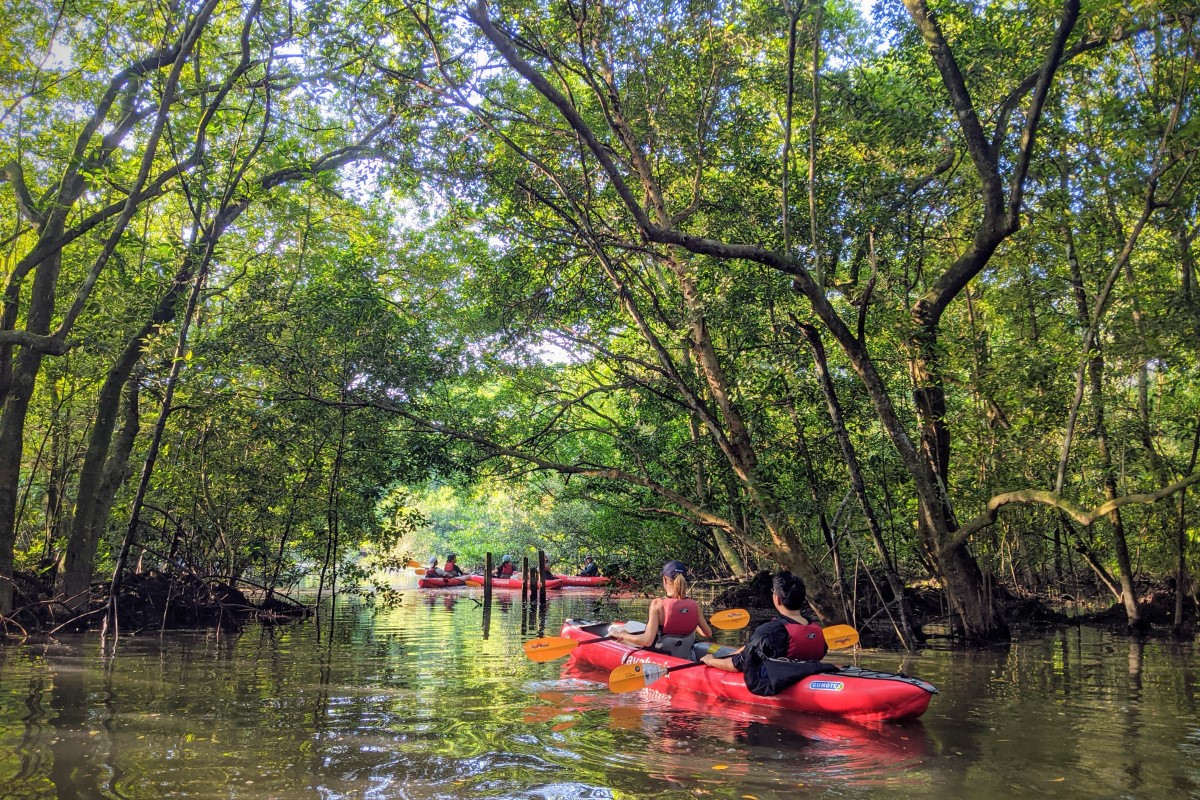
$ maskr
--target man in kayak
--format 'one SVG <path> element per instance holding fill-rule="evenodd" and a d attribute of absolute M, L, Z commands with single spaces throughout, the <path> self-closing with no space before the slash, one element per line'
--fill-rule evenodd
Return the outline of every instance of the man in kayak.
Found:
<path fill-rule="evenodd" d="M 665 564 L 662 571 L 663 588 L 666 596 L 655 598 L 651 601 L 645 631 L 635 634 L 619 631 L 611 635 L 624 643 L 638 647 L 650 647 L 663 652 L 690 657 L 692 645 L 698 632 L 707 638 L 712 637 L 712 631 L 697 602 L 688 597 L 687 567 L 681 561 L 673 560 Z"/>
<path fill-rule="evenodd" d="M 515 571 L 515 568 L 512 562 L 512 556 L 507 554 L 502 557 L 500 565 L 494 571 L 494 577 L 499 578 L 511 578 Z"/>
<path fill-rule="evenodd" d="M 805 617 L 806 589 L 802 580 L 788 571 L 782 571 L 773 576 L 772 599 L 778 616 L 756 628 L 747 644 L 728 657 L 702 656 L 701 661 L 712 667 L 731 672 L 742 672 L 747 687 L 752 693 L 762 696 L 774 695 L 809 675 L 830 670 L 831 666 L 820 664 L 828 649 L 821 627 Z"/>
<path fill-rule="evenodd" d="M 458 566 L 456 563 L 456 553 L 449 553 L 442 571 L 446 577 L 459 577 L 465 574 Z"/>
<path fill-rule="evenodd" d="M 431 556 L 424 574 L 427 577 L 448 577 L 447 573 L 441 569 L 437 567 L 438 560 L 436 556 Z"/>
<path fill-rule="evenodd" d="M 590 555 L 585 558 L 584 565 L 579 574 L 580 577 L 594 577 L 600 574 L 598 566 Z"/>

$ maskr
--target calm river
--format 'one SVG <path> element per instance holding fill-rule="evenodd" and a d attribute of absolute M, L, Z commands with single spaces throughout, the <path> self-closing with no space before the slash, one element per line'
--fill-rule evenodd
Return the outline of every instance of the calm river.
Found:
<path fill-rule="evenodd" d="M 870 727 L 820 718 L 762 719 L 750 711 L 707 714 L 647 691 L 621 695 L 564 669 L 565 661 L 539 664 L 523 658 L 522 641 L 557 632 L 563 618 L 644 618 L 645 600 L 605 602 L 598 593 L 572 589 L 560 592 L 539 615 L 528 612 L 518 598 L 498 598 L 486 621 L 475 590 L 406 591 L 398 608 L 379 610 L 343 600 L 322 622 L 320 639 L 312 622 L 285 627 L 125 636 L 114 660 L 100 659 L 97 635 L 65 636 L 50 644 L 0 646 L 0 798 L 643 798 L 1033 798 L 1200 798 L 1200 723 L 1195 645 L 1156 640 L 1141 644 L 1086 627 L 1022 634 L 1011 645 L 977 653 L 930 649 L 913 656 L 874 650 L 857 654 L 861 665 L 919 675 L 941 688 L 925 716 L 916 723 Z M 721 641 L 739 643 L 746 631 L 718 632 Z"/>

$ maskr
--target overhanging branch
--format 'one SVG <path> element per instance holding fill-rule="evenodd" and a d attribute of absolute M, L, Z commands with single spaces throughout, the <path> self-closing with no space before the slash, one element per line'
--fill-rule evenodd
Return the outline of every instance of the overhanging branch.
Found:
<path fill-rule="evenodd" d="M 1200 481 L 1200 472 L 1196 472 L 1183 479 L 1151 493 L 1135 493 L 1115 498 L 1089 510 L 1050 491 L 1029 489 L 1007 492 L 993 496 L 987 503 L 985 510 L 957 530 L 952 538 L 942 549 L 947 551 L 964 543 L 968 538 L 995 523 L 999 510 L 1007 505 L 1022 504 L 1041 504 L 1061 511 L 1085 527 L 1091 526 L 1099 519 L 1119 508 L 1128 505 L 1142 505 L 1154 503 Z"/>

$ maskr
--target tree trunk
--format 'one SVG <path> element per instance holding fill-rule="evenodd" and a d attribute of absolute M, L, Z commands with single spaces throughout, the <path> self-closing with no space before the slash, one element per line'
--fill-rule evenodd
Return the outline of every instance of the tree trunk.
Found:
<path fill-rule="evenodd" d="M 904 646 L 911 649 L 915 641 L 910 622 L 910 614 L 904 592 L 904 582 L 893 568 L 883 535 L 882 529 L 866 491 L 856 451 L 845 426 L 843 412 L 828 370 L 826 355 L 820 335 L 814 326 L 802 324 L 798 327 L 805 337 L 811 350 L 818 383 L 825 398 L 832 428 L 846 464 L 853 491 L 858 501 L 897 608 L 897 631 Z"/>
<path fill-rule="evenodd" d="M 140 425 L 138 402 L 138 377 L 132 373 L 126 381 L 120 406 L 124 416 L 122 426 L 104 464 L 102 474 L 94 485 L 91 501 L 82 510 L 77 500 L 76 522 L 86 517 L 87 528 L 74 524 L 56 581 L 56 593 L 68 608 L 79 610 L 87 605 L 88 591 L 95 566 L 95 556 L 100 538 L 106 527 L 118 490 L 129 474 L 129 461 Z"/>
<path fill-rule="evenodd" d="M 1091 376 L 1092 401 L 1095 433 L 1103 478 L 1103 491 L 1106 501 L 1117 498 L 1117 483 L 1107 435 L 1104 400 L 1102 390 L 1103 359 L 1097 344 L 1089 368 Z M 1141 631 L 1146 626 L 1142 619 L 1134 585 L 1133 569 L 1122 519 L 1119 509 L 1114 509 L 1108 516 L 1111 525 L 1114 549 L 1118 567 L 1118 577 L 1121 590 L 1120 599 L 1125 608 L 1129 628 L 1134 631 Z"/>
<path fill-rule="evenodd" d="M 796 408 L 794 396 L 789 388 L 787 395 L 786 402 L 796 433 L 796 441 L 811 499 L 814 505 L 819 530 L 832 556 L 835 580 L 838 585 L 845 585 L 845 578 L 840 553 L 836 545 L 836 540 L 825 510 L 825 504 L 803 426 Z"/>
<path fill-rule="evenodd" d="M 1188 539 L 1187 531 L 1186 498 L 1186 487 L 1179 492 L 1176 540 L 1176 587 L 1173 626 L 1173 634 L 1178 637 L 1185 635 L 1183 608 L 1185 598 L 1190 594 L 1191 585 L 1187 563 Z M 1193 445 L 1186 474 L 1191 474 L 1195 469 L 1200 448 L 1200 424 L 1198 424 L 1193 439 Z"/>
<path fill-rule="evenodd" d="M 739 578 L 745 577 L 748 573 L 745 563 L 741 556 L 733 546 L 728 535 L 722 530 L 715 528 L 709 528 L 718 550 L 734 575 Z"/>
<path fill-rule="evenodd" d="M 1097 336 L 1092 338 L 1088 369 L 1094 432 L 1102 475 L 1103 491 L 1106 501 L 1117 497 L 1117 487 L 1107 433 L 1103 383 L 1104 361 Z M 1111 524 L 1114 549 L 1117 560 L 1120 592 L 1118 596 L 1126 611 L 1128 624 L 1131 630 L 1139 630 L 1144 624 L 1140 617 L 1140 611 L 1133 582 L 1133 571 L 1120 510 L 1115 508 L 1108 516 Z M 1081 325 L 1087 330 L 1092 324 L 1082 273 L 1077 252 L 1074 246 L 1073 232 L 1069 224 L 1063 227 L 1072 292 Z"/>
<path fill-rule="evenodd" d="M 71 598 L 77 597 L 90 581 L 97 543 L 106 524 L 113 497 L 105 497 L 101 486 L 107 463 L 123 386 L 128 392 L 128 383 L 145 351 L 146 341 L 175 319 L 180 298 L 195 274 L 196 260 L 203 251 L 193 245 L 177 271 L 173 282 L 157 303 L 148 321 L 130 339 L 108 372 L 97 401 L 96 414 L 79 479 L 75 513 L 67 546 L 56 581 L 56 593 L 72 607 L 78 606 Z M 114 494 L 118 486 L 111 489 Z"/>
<path fill-rule="evenodd" d="M 19 500 L 21 463 L 23 453 L 25 420 L 43 357 L 42 351 L 24 346 L 13 360 L 12 374 L 0 410 L 0 614 L 6 615 L 12 612 L 14 560 L 17 532 L 15 528 L 17 504 Z M 61 253 L 56 253 L 43 260 L 35 273 L 25 329 L 36 335 L 48 334 L 54 308 L 56 287 L 61 267 Z"/>

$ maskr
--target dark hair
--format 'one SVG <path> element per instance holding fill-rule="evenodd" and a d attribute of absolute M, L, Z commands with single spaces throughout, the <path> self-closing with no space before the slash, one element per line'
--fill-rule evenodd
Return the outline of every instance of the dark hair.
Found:
<path fill-rule="evenodd" d="M 800 611 L 806 606 L 806 588 L 802 580 L 789 571 L 785 570 L 775 574 L 772 585 L 773 594 L 779 598 L 782 605 L 792 611 Z"/>

